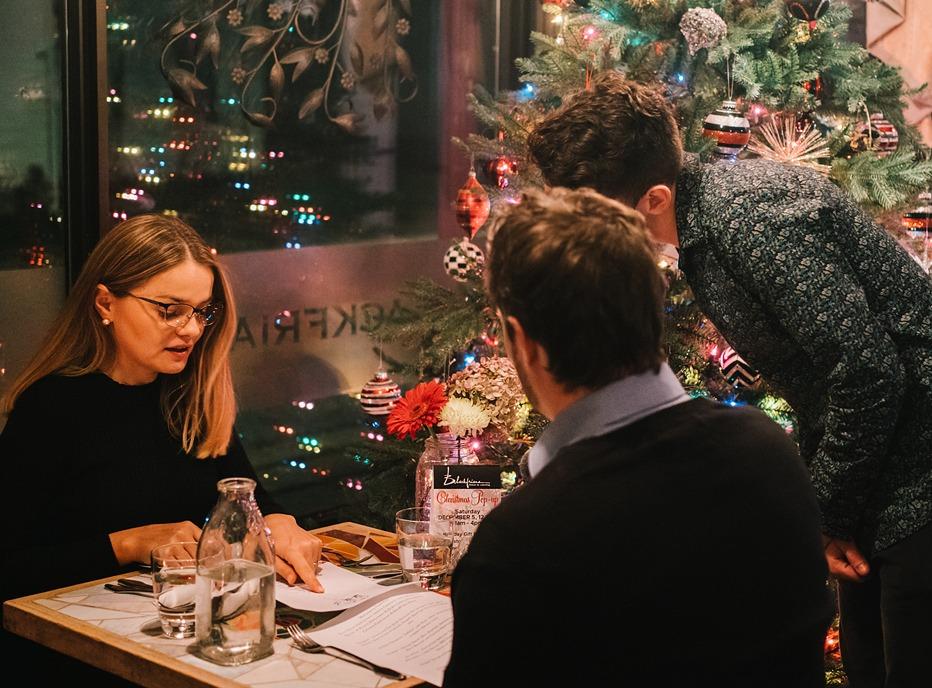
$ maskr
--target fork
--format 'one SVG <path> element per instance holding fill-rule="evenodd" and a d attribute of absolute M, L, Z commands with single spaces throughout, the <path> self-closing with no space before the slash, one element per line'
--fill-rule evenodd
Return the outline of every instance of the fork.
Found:
<path fill-rule="evenodd" d="M 306 652 L 317 654 L 327 654 L 347 662 L 366 668 L 379 675 L 394 680 L 404 680 L 405 675 L 386 667 L 378 665 L 341 650 L 319 644 L 303 631 L 298 624 L 291 624 L 284 627 L 298 648 Z M 336 654 L 331 650 L 336 649 Z"/>

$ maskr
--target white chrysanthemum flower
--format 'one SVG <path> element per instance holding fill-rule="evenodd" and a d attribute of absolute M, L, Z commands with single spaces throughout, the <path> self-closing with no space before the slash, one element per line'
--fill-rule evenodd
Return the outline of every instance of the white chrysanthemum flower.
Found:
<path fill-rule="evenodd" d="M 480 432 L 490 424 L 490 415 L 476 404 L 469 400 L 450 396 L 440 415 L 439 424 L 447 427 L 450 432 L 461 437 Z"/>
<path fill-rule="evenodd" d="M 451 376 L 448 384 L 451 395 L 468 398 L 485 410 L 490 416 L 490 424 L 500 431 L 510 435 L 520 431 L 526 423 L 528 409 L 521 409 L 527 402 L 514 366 L 507 357 L 485 357 Z"/>

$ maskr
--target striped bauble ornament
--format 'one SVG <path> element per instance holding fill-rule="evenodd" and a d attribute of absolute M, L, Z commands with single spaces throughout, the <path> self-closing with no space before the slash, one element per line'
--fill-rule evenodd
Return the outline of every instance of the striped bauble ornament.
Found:
<path fill-rule="evenodd" d="M 392 410 L 401 396 L 400 387 L 391 379 L 385 370 L 377 370 L 374 375 L 364 386 L 360 394 L 360 403 L 362 408 L 367 414 L 377 416 L 387 416 Z"/>
<path fill-rule="evenodd" d="M 738 155 L 747 145 L 750 139 L 751 128 L 748 120 L 737 109 L 736 102 L 732 100 L 725 100 L 719 108 L 705 118 L 703 125 L 703 135 L 714 140 L 716 144 L 714 154 L 721 159 L 736 160 Z"/>

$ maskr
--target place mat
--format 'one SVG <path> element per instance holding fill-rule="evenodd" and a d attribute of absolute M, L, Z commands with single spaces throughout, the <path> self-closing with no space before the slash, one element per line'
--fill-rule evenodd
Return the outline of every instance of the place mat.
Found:
<path fill-rule="evenodd" d="M 373 554 L 378 560 L 384 563 L 399 563 L 396 538 L 390 535 L 366 534 L 353 533 L 336 528 L 331 530 L 315 533 L 326 549 L 332 550 L 340 554 L 326 551 L 322 552 L 322 559 L 339 566 L 342 562 L 340 555 L 352 560 L 357 560 L 366 556 L 366 552 Z"/>

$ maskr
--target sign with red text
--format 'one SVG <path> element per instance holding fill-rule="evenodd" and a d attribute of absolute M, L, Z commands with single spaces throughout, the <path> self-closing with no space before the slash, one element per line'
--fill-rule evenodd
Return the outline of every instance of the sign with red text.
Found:
<path fill-rule="evenodd" d="M 500 502 L 502 492 L 501 469 L 498 465 L 470 464 L 444 464 L 433 467 L 433 487 L 430 494 L 430 517 L 432 521 L 448 522 L 452 523 L 453 539 L 453 561 L 454 565 L 465 552 L 472 537 L 482 518 Z"/>

